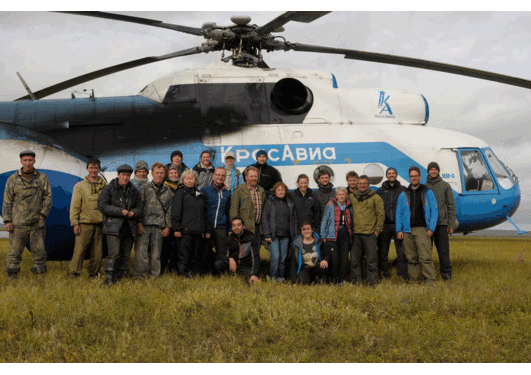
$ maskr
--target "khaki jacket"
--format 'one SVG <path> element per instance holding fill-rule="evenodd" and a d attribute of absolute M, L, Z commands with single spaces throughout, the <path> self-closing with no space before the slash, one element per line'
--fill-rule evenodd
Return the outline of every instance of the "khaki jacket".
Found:
<path fill-rule="evenodd" d="M 74 187 L 70 209 L 70 218 L 71 226 L 82 224 L 100 224 L 102 221 L 102 215 L 97 206 L 98 198 L 101 191 L 106 185 L 106 182 L 100 176 L 96 183 L 91 183 L 87 176 L 85 179 L 77 183 Z"/>
<path fill-rule="evenodd" d="M 255 234 L 255 213 L 251 193 L 246 184 L 243 184 L 236 188 L 231 199 L 231 205 L 229 213 L 231 222 L 235 216 L 239 216 L 245 221 L 245 229 Z M 267 197 L 265 190 L 261 186 L 257 185 L 257 188 L 260 195 L 262 212 L 263 213 Z"/>
<path fill-rule="evenodd" d="M 348 198 L 352 204 L 353 210 L 353 233 L 358 234 L 371 234 L 377 231 L 381 233 L 383 230 L 383 226 L 385 219 L 385 213 L 383 200 L 380 196 L 376 194 L 374 190 L 369 190 L 368 194 L 364 196 L 360 195 L 359 190 L 348 196 Z"/>
<path fill-rule="evenodd" d="M 11 222 L 14 226 L 19 225 L 31 225 L 38 222 L 40 214 L 46 219 L 52 207 L 52 194 L 50 184 L 46 175 L 36 170 L 29 180 L 23 177 L 20 169 L 9 177 L 6 183 L 4 195 L 4 200 L 2 212 L 2 216 L 5 223 Z"/>

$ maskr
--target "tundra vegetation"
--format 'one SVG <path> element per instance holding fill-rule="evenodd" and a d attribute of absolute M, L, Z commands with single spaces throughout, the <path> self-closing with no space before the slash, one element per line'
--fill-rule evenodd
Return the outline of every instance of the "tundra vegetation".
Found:
<path fill-rule="evenodd" d="M 172 275 L 165 275 L 155 280 L 135 280 L 129 277 L 111 288 L 103 287 L 103 278 L 89 281 L 85 270 L 80 278 L 72 279 L 68 276 L 67 262 L 49 262 L 45 281 L 31 274 L 31 255 L 25 251 L 20 276 L 13 284 L 8 284 L 4 269 L 9 240 L 0 240 L 0 361 L 5 362 L 531 362 L 531 304 L 530 239 L 454 237 L 451 241 L 451 253 L 454 269 L 454 279 L 450 284 L 439 281 L 432 287 L 401 283 L 393 269 L 391 278 L 372 289 L 365 286 L 340 285 L 292 286 L 264 281 L 268 268 L 267 252 L 262 249 L 262 283 L 248 287 L 242 279 L 229 276 L 186 279 Z M 517 262 L 521 252 L 525 260 Z M 391 260 L 396 256 L 392 249 Z"/>

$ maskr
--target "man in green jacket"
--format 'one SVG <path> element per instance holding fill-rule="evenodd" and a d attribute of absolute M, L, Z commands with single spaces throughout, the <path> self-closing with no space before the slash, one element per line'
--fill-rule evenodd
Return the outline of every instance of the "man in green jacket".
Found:
<path fill-rule="evenodd" d="M 455 207 L 455 202 L 452 188 L 447 182 L 443 181 L 440 175 L 440 168 L 437 162 L 431 162 L 428 166 L 428 177 L 425 185 L 433 191 L 438 205 L 438 219 L 436 228 L 432 237 L 432 243 L 434 243 L 437 250 L 440 263 L 440 273 L 443 280 L 447 281 L 452 279 L 452 268 L 450 260 L 449 247 L 449 234 L 452 234 L 457 228 L 456 214 Z"/>
<path fill-rule="evenodd" d="M 45 248 L 45 221 L 52 207 L 52 193 L 48 177 L 34 168 L 35 160 L 35 153 L 29 149 L 20 153 L 22 167 L 9 177 L 6 183 L 2 213 L 6 231 L 10 233 L 9 239 L 10 243 L 6 268 L 9 283 L 20 273 L 20 264 L 24 247 L 29 239 L 33 260 L 32 272 L 44 276 L 47 270 L 46 266 L 47 254 Z"/>
<path fill-rule="evenodd" d="M 377 282 L 378 276 L 378 260 L 377 237 L 382 230 L 385 219 L 385 215 L 384 206 L 382 198 L 369 188 L 369 181 L 367 175 L 363 175 L 358 178 L 358 191 L 348 196 L 353 208 L 353 244 L 351 250 L 351 280 L 356 285 L 360 283 L 362 279 L 362 275 L 360 262 L 364 251 L 367 257 L 367 281 L 370 286 L 374 286 Z"/>
<path fill-rule="evenodd" d="M 244 220 L 247 230 L 251 232 L 260 239 L 260 244 L 262 241 L 260 234 L 260 226 L 263 210 L 266 200 L 266 193 L 264 189 L 258 185 L 258 176 L 259 172 L 257 168 L 250 166 L 245 169 L 244 174 L 246 183 L 235 189 L 234 194 L 231 199 L 231 205 L 229 213 L 232 222 L 233 217 L 239 216 Z"/>
<path fill-rule="evenodd" d="M 102 262 L 102 215 L 97 206 L 98 198 L 101 191 L 107 184 L 99 175 L 100 167 L 100 161 L 97 159 L 88 159 L 87 166 L 88 175 L 74 186 L 70 209 L 70 217 L 71 225 L 76 236 L 74 251 L 73 256 L 69 264 L 69 272 L 72 277 L 78 277 L 81 272 L 86 252 L 90 247 L 90 259 L 88 268 L 89 278 L 93 279 L 98 276 Z"/>

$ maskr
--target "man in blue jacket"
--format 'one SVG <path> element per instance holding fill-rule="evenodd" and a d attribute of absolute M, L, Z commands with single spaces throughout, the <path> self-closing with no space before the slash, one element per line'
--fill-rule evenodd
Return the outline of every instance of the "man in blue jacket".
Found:
<path fill-rule="evenodd" d="M 229 262 L 224 250 L 223 249 L 224 243 L 228 235 L 229 217 L 229 213 L 231 201 L 231 196 L 230 187 L 225 186 L 226 172 L 225 167 L 217 167 L 214 172 L 212 184 L 204 187 L 199 191 L 204 195 L 207 214 L 207 219 L 212 229 L 210 236 L 205 242 L 205 246 L 199 260 L 199 269 L 201 273 L 213 273 L 215 270 L 214 263 L 218 260 Z M 216 253 L 212 252 L 213 245 Z"/>
<path fill-rule="evenodd" d="M 410 185 L 406 191 L 400 194 L 397 205 L 396 216 L 396 225 L 397 239 L 404 239 L 404 252 L 408 261 L 408 270 L 410 281 L 420 281 L 420 272 L 422 267 L 422 273 L 426 279 L 426 285 L 433 285 L 436 280 L 436 275 L 432 255 L 431 238 L 436 227 L 438 216 L 438 209 L 437 202 L 433 193 L 430 189 L 420 183 L 420 169 L 413 165 L 409 170 Z"/>

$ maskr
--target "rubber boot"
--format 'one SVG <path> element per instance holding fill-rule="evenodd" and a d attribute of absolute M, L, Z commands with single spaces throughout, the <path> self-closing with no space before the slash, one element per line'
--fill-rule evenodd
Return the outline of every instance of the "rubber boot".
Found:
<path fill-rule="evenodd" d="M 8 273 L 8 282 L 9 284 L 13 282 L 16 278 L 17 277 L 17 273 L 9 272 Z"/>
<path fill-rule="evenodd" d="M 106 272 L 105 281 L 105 286 L 107 286 L 109 287 L 113 285 L 115 281 L 114 280 L 114 273 L 115 272 L 109 271 Z"/>

